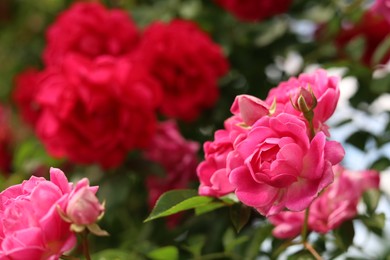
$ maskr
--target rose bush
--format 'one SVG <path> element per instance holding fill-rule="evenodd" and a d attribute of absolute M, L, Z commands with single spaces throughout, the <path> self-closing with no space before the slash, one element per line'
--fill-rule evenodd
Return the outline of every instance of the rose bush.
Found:
<path fill-rule="evenodd" d="M 189 121 L 196 119 L 203 109 L 210 108 L 215 104 L 219 95 L 218 85 L 218 79 L 226 73 L 228 69 L 228 63 L 222 52 L 221 48 L 217 44 L 213 43 L 210 37 L 204 32 L 193 22 L 177 19 L 169 23 L 155 22 L 150 25 L 144 33 L 136 56 L 145 64 L 162 85 L 164 96 L 160 110 L 163 115 Z"/>
<path fill-rule="evenodd" d="M 44 61 L 47 66 L 60 65 L 67 54 L 76 54 L 93 59 L 103 55 L 108 55 L 118 57 L 129 56 L 134 49 L 139 40 L 138 29 L 127 12 L 119 9 L 114 9 L 110 10 L 98 3 L 84 3 L 80 2 L 74 4 L 68 9 L 61 13 L 53 24 L 48 29 L 46 34 L 47 44 L 43 54 Z"/>
<path fill-rule="evenodd" d="M 0 194 L 0 233 L 0 259 L 58 259 L 63 253 L 72 249 L 76 244 L 76 237 L 70 229 L 70 224 L 62 220 L 57 211 L 57 206 L 64 207 L 67 202 L 67 197 L 71 190 L 72 186 L 68 182 L 63 172 L 57 169 L 50 169 L 50 182 L 41 177 L 32 176 L 29 180 L 25 181 L 21 184 L 12 186 L 8 188 Z"/>
<path fill-rule="evenodd" d="M 67 56 L 60 68 L 52 67 L 46 69 L 39 83 L 39 90 L 36 94 L 35 101 L 40 111 L 35 130 L 37 134 L 51 155 L 68 158 L 73 162 L 84 163 L 97 163 L 105 167 L 112 167 L 121 163 L 129 150 L 147 146 L 155 130 L 156 124 L 155 110 L 161 102 L 161 92 L 159 84 L 141 67 L 127 60 L 118 60 L 107 56 L 98 58 L 93 61 L 79 56 Z"/>

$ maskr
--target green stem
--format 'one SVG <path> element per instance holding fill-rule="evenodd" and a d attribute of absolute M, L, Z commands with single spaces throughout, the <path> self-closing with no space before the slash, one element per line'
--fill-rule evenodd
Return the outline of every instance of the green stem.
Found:
<path fill-rule="evenodd" d="M 304 244 L 303 244 L 306 249 L 313 255 L 316 260 L 322 260 L 322 258 L 319 254 L 310 243 L 304 242 Z"/>
<path fill-rule="evenodd" d="M 309 215 L 310 207 L 308 207 L 305 211 L 304 223 L 302 229 L 301 235 L 302 239 L 302 243 L 305 244 L 307 240 L 308 226 Z"/>
<path fill-rule="evenodd" d="M 60 259 L 69 260 L 81 260 L 79 258 L 71 256 L 63 255 L 62 256 L 61 254 Z"/>
<path fill-rule="evenodd" d="M 86 229 L 85 229 L 82 234 L 81 232 L 82 243 L 83 253 L 85 257 L 86 260 L 91 260 L 91 258 L 89 250 L 89 245 L 87 236 L 88 236 L 89 231 Z"/>

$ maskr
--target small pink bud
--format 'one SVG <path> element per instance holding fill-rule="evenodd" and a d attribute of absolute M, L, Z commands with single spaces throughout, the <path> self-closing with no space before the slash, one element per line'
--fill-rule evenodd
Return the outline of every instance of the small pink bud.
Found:
<path fill-rule="evenodd" d="M 317 104 L 317 100 L 311 88 L 307 89 L 300 87 L 298 92 L 297 93 L 294 98 L 291 99 L 292 104 L 295 109 L 304 113 L 307 113 L 311 111 L 315 108 Z"/>
<path fill-rule="evenodd" d="M 230 110 L 234 115 L 238 115 L 243 119 L 244 123 L 250 126 L 254 124 L 256 121 L 264 116 L 269 114 L 269 106 L 263 101 L 253 96 L 247 95 L 240 95 L 236 97 L 234 102 Z"/>
<path fill-rule="evenodd" d="M 103 214 L 104 210 L 104 206 L 100 203 L 94 192 L 93 192 L 89 186 L 84 186 L 71 195 L 66 210 L 66 216 L 70 219 L 73 224 L 80 225 L 89 225 L 94 223 L 98 221 L 99 217 Z"/>

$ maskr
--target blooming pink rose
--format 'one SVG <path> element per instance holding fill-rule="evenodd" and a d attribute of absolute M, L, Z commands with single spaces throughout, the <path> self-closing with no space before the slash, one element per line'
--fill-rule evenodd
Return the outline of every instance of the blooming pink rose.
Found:
<path fill-rule="evenodd" d="M 57 211 L 57 206 L 61 207 L 66 204 L 66 199 L 71 190 L 71 185 L 61 170 L 51 168 L 50 173 L 50 181 L 40 178 L 34 176 L 21 184 L 12 186 L 0 193 L 0 259 L 7 259 L 23 260 L 28 259 L 49 259 L 53 260 L 58 259 L 63 253 L 72 249 L 76 244 L 76 237 L 70 230 L 70 224 L 62 220 Z"/>
<path fill-rule="evenodd" d="M 128 12 L 118 9 L 107 10 L 103 5 L 96 3 L 76 3 L 59 15 L 55 22 L 51 25 L 47 31 L 47 45 L 44 51 L 44 60 L 46 65 L 57 65 L 61 64 L 65 56 L 70 53 L 81 55 L 87 58 L 93 59 L 102 55 L 109 55 L 117 57 L 127 56 L 134 50 L 135 46 L 138 42 L 139 38 L 136 26 L 129 16 Z"/>
<path fill-rule="evenodd" d="M 38 91 L 40 78 L 42 73 L 35 69 L 31 68 L 24 71 L 18 75 L 15 79 L 15 88 L 13 91 L 13 98 L 19 110 L 24 121 L 28 123 L 33 126 L 34 126 L 39 116 L 39 108 L 35 101 L 35 96 Z"/>
<path fill-rule="evenodd" d="M 277 87 L 270 90 L 266 100 L 266 101 L 270 106 L 276 99 L 276 114 L 283 112 L 298 115 L 302 114 L 293 107 L 293 104 L 297 105 L 297 100 L 302 94 L 306 96 L 307 102 L 313 104 L 313 100 L 310 100 L 310 97 L 301 89 L 310 90 L 311 89 L 318 102 L 313 110 L 314 114 L 313 123 L 316 131 L 321 130 L 327 130 L 323 128 L 324 122 L 334 113 L 340 94 L 338 84 L 339 78 L 332 76 L 328 76 L 326 71 L 322 69 L 319 69 L 312 73 L 302 74 L 297 78 L 293 77 L 287 81 L 280 83 Z"/>
<path fill-rule="evenodd" d="M 139 48 L 138 57 L 143 60 L 143 63 L 149 64 L 149 67 L 153 74 L 160 82 L 163 87 L 164 97 L 161 109 L 161 113 L 169 117 L 173 117 L 189 121 L 197 118 L 203 109 L 212 107 L 215 103 L 219 95 L 218 86 L 218 79 L 226 73 L 228 69 L 228 63 L 226 59 L 223 55 L 222 50 L 217 44 L 213 43 L 209 35 L 204 32 L 193 22 L 182 20 L 175 20 L 168 23 L 156 22 L 150 25 L 146 30 L 144 34 Z"/>
<path fill-rule="evenodd" d="M 65 212 L 67 217 L 71 220 L 71 223 L 79 225 L 89 225 L 95 223 L 104 211 L 104 207 L 99 201 L 95 194 L 96 194 L 97 189 L 89 186 L 89 182 L 88 179 L 84 178 L 76 184 L 75 188 L 69 196 L 68 201 Z"/>
<path fill-rule="evenodd" d="M 65 157 L 76 163 L 98 163 L 107 168 L 119 165 L 130 150 L 147 146 L 155 130 L 156 121 L 155 112 L 161 100 L 161 90 L 159 85 L 142 67 L 124 59 L 117 59 L 107 56 L 103 56 L 93 60 L 85 59 L 81 56 L 67 55 L 61 67 L 50 67 L 45 70 L 40 82 L 39 90 L 36 94 L 35 101 L 39 106 L 40 112 L 35 129 L 38 136 L 52 156 Z"/>
<path fill-rule="evenodd" d="M 359 37 L 364 39 L 365 44 L 364 47 L 363 54 L 361 58 L 361 62 L 368 67 L 373 66 L 373 56 L 376 50 L 380 45 L 386 38 L 390 33 L 390 22 L 380 15 L 377 14 L 378 9 L 374 10 L 368 9 L 357 23 L 344 22 L 341 30 L 337 36 L 335 40 L 336 47 L 337 47 L 341 56 L 347 56 L 345 52 L 345 48 L 350 42 Z M 390 53 L 388 50 L 383 57 L 379 62 L 381 64 L 385 64 L 389 61 L 390 57 Z"/>
<path fill-rule="evenodd" d="M 376 0 L 373 6 L 372 7 L 373 12 L 374 12 L 382 16 L 389 22 L 390 22 L 390 1 L 388 0 Z"/>
<path fill-rule="evenodd" d="M 333 181 L 332 165 L 340 162 L 344 154 L 344 150 L 339 143 L 332 141 L 327 141 L 324 132 L 317 133 L 312 140 L 308 138 L 306 124 L 298 117 L 290 114 L 282 113 L 274 117 L 265 116 L 258 120 L 249 131 L 245 139 L 235 144 L 234 151 L 230 153 L 227 159 L 227 165 L 230 170 L 229 180 L 236 188 L 235 192 L 239 200 L 245 204 L 255 208 L 262 214 L 267 216 L 275 214 L 286 208 L 293 211 L 299 211 L 307 208 L 320 192 Z"/>
<path fill-rule="evenodd" d="M 162 193 L 172 189 L 187 188 L 190 181 L 196 179 L 197 153 L 199 149 L 199 145 L 197 142 L 186 140 L 181 134 L 175 122 L 176 121 L 167 121 L 159 124 L 156 132 L 149 145 L 145 150 L 145 157 L 149 160 L 157 163 L 161 165 L 166 175 L 162 177 L 154 176 L 149 176 L 147 179 L 147 185 L 149 193 L 149 203 L 152 208 Z"/>
<path fill-rule="evenodd" d="M 355 217 L 357 213 L 357 205 L 362 195 L 367 189 L 379 189 L 379 176 L 378 172 L 371 170 L 357 172 L 347 170 L 337 164 L 333 169 L 335 173 L 335 181 L 310 205 L 308 229 L 324 234 L 339 227 L 344 222 Z M 284 211 L 268 218 L 275 227 L 273 233 L 274 236 L 282 239 L 293 238 L 299 235 L 303 226 L 304 220 L 304 211 L 298 212 L 292 212 Z"/>
<path fill-rule="evenodd" d="M 266 18 L 279 14 L 286 12 L 291 4 L 292 0 L 244 0 L 246 1 L 238 0 L 215 0 L 215 2 L 230 12 L 239 19 L 243 21 L 249 21 L 251 22 L 264 20 Z"/>

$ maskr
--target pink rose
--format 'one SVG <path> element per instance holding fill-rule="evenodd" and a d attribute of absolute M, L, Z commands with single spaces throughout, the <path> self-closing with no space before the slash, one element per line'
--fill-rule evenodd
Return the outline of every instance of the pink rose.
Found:
<path fill-rule="evenodd" d="M 307 98 L 306 102 L 313 104 L 313 101 L 309 95 L 303 89 L 308 90 L 312 90 L 317 102 L 313 112 L 314 112 L 313 124 L 316 131 L 321 130 L 327 130 L 322 128 L 325 122 L 334 112 L 340 95 L 340 91 L 338 85 L 338 77 L 328 76 L 326 71 L 322 69 L 319 69 L 314 72 L 309 74 L 301 74 L 298 78 L 292 77 L 288 81 L 280 83 L 277 87 L 270 90 L 266 100 L 266 101 L 270 106 L 276 99 L 276 114 L 283 112 L 298 115 L 302 115 L 302 113 L 296 110 L 293 106 L 293 104 L 297 106 L 298 98 L 303 95 Z"/>
<path fill-rule="evenodd" d="M 143 64 L 149 64 L 150 70 L 159 81 L 163 88 L 164 97 L 161 109 L 161 113 L 167 116 L 189 121 L 195 120 L 204 109 L 213 107 L 219 95 L 218 84 L 218 79 L 226 73 L 228 69 L 228 61 L 223 55 L 221 47 L 214 43 L 208 34 L 204 32 L 193 22 L 182 20 L 174 20 L 169 23 L 157 22 L 151 24 L 146 30 L 144 34 L 137 54 L 139 58 L 143 60 Z"/>
<path fill-rule="evenodd" d="M 265 102 L 253 96 L 247 95 L 240 95 L 235 98 L 230 110 L 233 114 L 240 117 L 244 123 L 248 126 L 252 125 L 259 119 L 269 114 L 269 110 L 270 106 Z"/>
<path fill-rule="evenodd" d="M 95 194 L 97 190 L 95 187 L 90 187 L 88 179 L 84 178 L 76 184 L 75 188 L 69 196 L 68 201 L 65 212 L 67 216 L 71 221 L 71 223 L 79 225 L 89 225 L 95 223 L 104 211 L 104 207 L 99 201 Z"/>
<path fill-rule="evenodd" d="M 228 154 L 233 150 L 233 146 L 228 130 L 219 130 L 215 132 L 214 141 L 210 142 L 210 141 L 204 143 L 205 160 L 198 165 L 197 169 L 197 173 L 200 183 L 199 190 L 199 194 L 205 196 L 210 196 L 219 197 L 225 195 L 234 191 L 234 187 L 229 181 L 226 169 L 226 159 Z"/>
<path fill-rule="evenodd" d="M 51 155 L 61 157 L 67 157 L 73 162 L 86 164 L 97 163 L 106 168 L 119 165 L 130 150 L 147 146 L 155 130 L 156 120 L 155 112 L 161 100 L 161 90 L 159 84 L 142 67 L 127 60 L 103 56 L 93 60 L 85 59 L 81 56 L 67 55 L 61 67 L 51 67 L 46 69 L 39 83 L 40 87 L 35 95 L 35 102 L 39 107 L 40 112 L 35 129 L 36 133 Z"/>
<path fill-rule="evenodd" d="M 243 21 L 250 21 L 248 22 L 260 21 L 272 16 L 286 12 L 291 4 L 292 0 L 244 0 L 246 1 L 238 0 L 215 0 L 215 2 L 225 9 L 230 12 L 239 19 Z"/>
<path fill-rule="evenodd" d="M 63 61 L 64 57 L 69 54 L 77 54 L 92 59 L 102 55 L 108 55 L 118 57 L 128 56 L 134 50 L 135 46 L 138 42 L 139 38 L 136 26 L 129 16 L 128 12 L 118 9 L 109 10 L 101 4 L 95 3 L 75 3 L 68 9 L 61 13 L 47 31 L 47 45 L 44 51 L 44 60 L 46 65 L 60 65 Z"/>
<path fill-rule="evenodd" d="M 344 222 L 356 216 L 357 212 L 357 205 L 364 191 L 368 189 L 379 189 L 379 173 L 373 170 L 370 170 L 358 172 L 345 170 L 340 165 L 334 168 L 337 177 L 335 182 L 316 200 L 310 208 L 309 226 L 313 230 L 320 233 L 326 233 L 340 226 Z"/>
<path fill-rule="evenodd" d="M 305 211 L 295 212 L 288 211 L 284 211 L 269 217 L 269 220 L 275 227 L 272 232 L 273 236 L 280 239 L 291 239 L 297 237 L 301 232 L 303 227 L 305 215 Z"/>
<path fill-rule="evenodd" d="M 367 189 L 379 189 L 379 176 L 378 172 L 371 170 L 357 172 L 347 170 L 337 164 L 333 169 L 335 173 L 335 181 L 310 205 L 308 229 L 324 234 L 339 227 L 344 222 L 355 217 L 357 213 L 357 205 L 362 195 Z M 298 212 L 291 212 L 285 211 L 269 217 L 270 222 L 275 226 L 273 233 L 274 236 L 282 239 L 293 238 L 299 235 L 303 226 L 304 220 L 304 211 Z"/>
<path fill-rule="evenodd" d="M 76 244 L 76 237 L 70 230 L 70 224 L 63 221 L 57 211 L 57 206 L 62 206 L 66 204 L 66 199 L 71 190 L 71 185 L 61 170 L 51 168 L 50 173 L 50 181 L 40 178 L 34 176 L 21 184 L 12 186 L 0 193 L 0 259 L 50 259 L 54 260 L 59 258 L 63 253 L 72 249 Z"/>
<path fill-rule="evenodd" d="M 333 181 L 333 175 L 332 166 L 340 162 L 344 154 L 344 150 L 339 143 L 332 141 L 327 141 L 324 132 L 317 133 L 311 141 L 308 136 L 306 125 L 300 118 L 290 114 L 283 113 L 273 117 L 265 116 L 258 120 L 249 131 L 246 138 L 235 144 L 233 152 L 229 153 L 227 160 L 227 167 L 232 170 L 229 175 L 229 180 L 236 188 L 235 192 L 239 200 L 245 204 L 255 208 L 262 214 L 267 216 L 275 214 L 286 208 L 293 211 L 299 211 L 307 208 L 320 192 Z"/>
<path fill-rule="evenodd" d="M 186 140 L 181 134 L 175 121 L 167 121 L 159 124 L 156 132 L 149 145 L 145 150 L 145 157 L 149 160 L 157 163 L 162 166 L 165 176 L 149 176 L 147 179 L 147 185 L 149 192 L 149 203 L 152 208 L 162 193 L 172 189 L 187 188 L 190 181 L 195 180 L 196 179 L 197 153 L 199 149 L 199 145 L 197 142 Z"/>
<path fill-rule="evenodd" d="M 372 7 L 373 12 L 374 12 L 382 16 L 389 22 L 390 22 L 390 1 L 388 0 L 376 0 L 373 6 Z"/>

